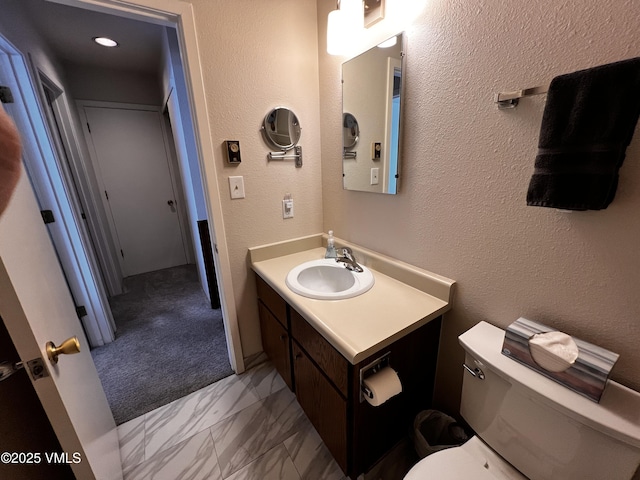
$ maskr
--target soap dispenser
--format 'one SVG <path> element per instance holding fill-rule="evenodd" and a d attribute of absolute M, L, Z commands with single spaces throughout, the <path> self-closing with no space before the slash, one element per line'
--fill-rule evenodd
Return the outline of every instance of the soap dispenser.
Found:
<path fill-rule="evenodd" d="M 333 230 L 329 230 L 328 235 L 327 246 L 325 256 L 325 258 L 337 258 L 337 254 L 334 242 L 333 234 Z"/>

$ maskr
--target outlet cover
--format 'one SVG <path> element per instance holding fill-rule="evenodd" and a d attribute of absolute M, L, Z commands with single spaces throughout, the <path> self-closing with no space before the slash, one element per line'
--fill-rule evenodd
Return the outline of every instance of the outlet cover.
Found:
<path fill-rule="evenodd" d="M 370 183 L 371 185 L 375 185 L 379 184 L 379 168 L 371 168 L 371 179 Z"/>
<path fill-rule="evenodd" d="M 282 205 L 283 219 L 292 218 L 294 217 L 293 203 L 293 199 L 286 199 L 282 200 Z"/>

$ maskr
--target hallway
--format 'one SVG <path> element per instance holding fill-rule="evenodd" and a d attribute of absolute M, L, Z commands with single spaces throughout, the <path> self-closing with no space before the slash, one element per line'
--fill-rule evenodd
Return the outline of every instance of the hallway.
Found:
<path fill-rule="evenodd" d="M 110 299 L 111 308 L 117 326 L 116 341 L 97 348 L 91 352 L 117 425 L 121 424 L 204 387 L 233 373 L 229 363 L 221 309 L 212 309 L 199 283 L 195 265 L 184 265 L 125 278 L 125 293 Z"/>

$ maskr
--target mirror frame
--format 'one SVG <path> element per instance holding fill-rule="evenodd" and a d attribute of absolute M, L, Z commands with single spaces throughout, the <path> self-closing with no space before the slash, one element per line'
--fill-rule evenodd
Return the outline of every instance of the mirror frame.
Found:
<path fill-rule="evenodd" d="M 265 140 L 267 144 L 281 151 L 285 152 L 295 147 L 299 141 L 301 136 L 301 127 L 297 116 L 291 109 L 284 107 L 275 107 L 265 115 L 261 129 Z M 287 122 L 288 124 L 288 135 L 290 143 L 285 144 L 279 143 L 274 139 L 270 130 L 274 130 L 270 127 L 276 123 L 276 121 L 269 121 L 275 114 L 275 118 L 277 121 L 278 112 L 284 112 L 284 111 L 288 112 L 290 116 Z M 292 129 L 295 137 L 296 138 L 292 138 Z"/>
<path fill-rule="evenodd" d="M 387 94 L 383 94 L 384 108 L 377 102 L 372 110 L 371 94 L 366 97 L 351 95 L 351 91 L 345 88 L 345 80 L 350 83 L 354 66 L 361 68 L 364 61 L 370 56 L 375 56 L 383 42 L 342 63 L 342 115 L 341 120 L 343 163 L 342 161 L 343 189 L 353 191 L 363 191 L 372 193 L 395 194 L 399 192 L 402 146 L 403 117 L 405 105 L 406 61 L 406 34 L 401 32 L 387 39 L 397 38 L 397 42 L 393 47 L 396 51 L 393 56 L 378 55 L 381 63 L 374 63 L 372 68 L 382 69 L 386 72 L 383 80 L 378 82 L 377 89 L 386 88 Z M 359 128 L 359 138 L 355 146 L 349 147 L 344 143 L 344 113 L 352 114 L 357 120 Z M 369 73 L 361 78 L 357 78 L 357 87 L 352 87 L 355 92 L 366 91 L 366 80 L 374 77 Z M 399 71 L 398 95 L 394 95 L 394 88 L 397 71 Z M 376 167 L 378 171 L 378 184 L 370 185 Z M 375 158 L 378 144 L 382 144 L 382 158 Z M 386 126 L 393 121 L 394 128 L 386 129 Z M 358 103 L 367 107 L 358 109 Z M 356 101 L 346 99 L 347 94 Z"/>

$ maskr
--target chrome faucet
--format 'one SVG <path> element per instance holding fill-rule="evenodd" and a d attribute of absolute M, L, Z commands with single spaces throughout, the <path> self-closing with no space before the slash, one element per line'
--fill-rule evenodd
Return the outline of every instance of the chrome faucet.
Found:
<path fill-rule="evenodd" d="M 347 269 L 353 271 L 360 273 L 364 271 L 362 267 L 356 262 L 355 257 L 350 247 L 341 247 L 336 250 L 338 250 L 338 255 L 336 258 L 336 262 L 340 262 L 344 264 Z"/>

